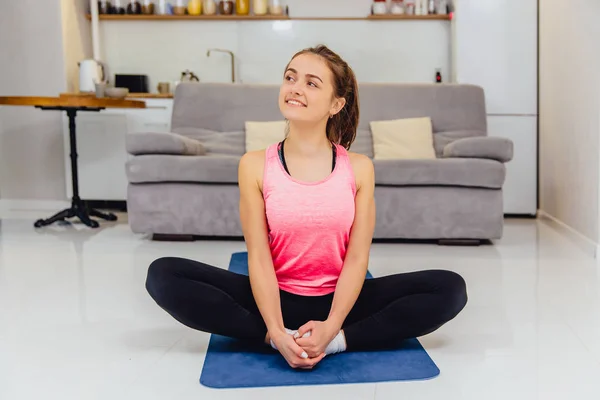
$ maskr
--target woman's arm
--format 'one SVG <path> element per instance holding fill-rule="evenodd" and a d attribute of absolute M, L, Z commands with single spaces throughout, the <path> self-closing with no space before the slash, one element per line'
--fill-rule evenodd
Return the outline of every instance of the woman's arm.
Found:
<path fill-rule="evenodd" d="M 328 318 L 326 322 L 331 325 L 334 335 L 340 330 L 345 319 L 355 303 L 362 288 L 368 268 L 369 254 L 375 226 L 375 208 L 374 193 L 375 183 L 373 163 L 368 157 L 353 153 L 351 159 L 354 168 L 357 184 L 357 191 L 355 199 L 355 216 L 352 228 L 348 247 L 342 271 L 339 278 Z"/>
<path fill-rule="evenodd" d="M 238 172 L 238 181 L 240 193 L 240 215 L 243 232 L 248 252 L 249 276 L 253 294 L 259 310 L 266 325 L 270 338 L 285 333 L 280 303 L 279 289 L 270 252 L 264 202 L 260 185 L 264 162 L 264 152 L 248 152 L 240 160 Z"/>

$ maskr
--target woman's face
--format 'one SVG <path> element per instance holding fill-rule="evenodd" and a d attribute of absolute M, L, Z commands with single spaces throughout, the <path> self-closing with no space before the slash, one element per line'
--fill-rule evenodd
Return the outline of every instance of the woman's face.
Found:
<path fill-rule="evenodd" d="M 284 74 L 283 82 L 280 89 L 279 106 L 284 117 L 289 121 L 306 122 L 317 122 L 327 118 L 331 115 L 336 114 L 343 107 L 344 99 L 336 99 L 334 95 L 333 76 L 325 62 L 320 56 L 312 54 L 301 54 L 292 60 Z"/>

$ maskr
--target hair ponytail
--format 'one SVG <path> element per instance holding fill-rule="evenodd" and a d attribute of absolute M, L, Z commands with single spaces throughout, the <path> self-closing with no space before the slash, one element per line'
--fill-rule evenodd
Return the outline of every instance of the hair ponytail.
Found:
<path fill-rule="evenodd" d="M 333 77 L 334 94 L 336 97 L 345 99 L 345 105 L 339 112 L 331 117 L 327 122 L 326 131 L 328 139 L 332 142 L 341 145 L 348 150 L 355 139 L 359 120 L 359 100 L 358 85 L 354 72 L 350 66 L 337 54 L 324 45 L 319 45 L 315 47 L 304 49 L 293 56 L 292 59 L 299 55 L 308 53 L 321 56 L 326 62 L 332 73 Z"/>

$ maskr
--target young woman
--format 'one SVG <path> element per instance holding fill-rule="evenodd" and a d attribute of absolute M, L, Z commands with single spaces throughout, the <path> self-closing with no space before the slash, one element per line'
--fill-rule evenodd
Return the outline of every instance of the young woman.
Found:
<path fill-rule="evenodd" d="M 284 141 L 271 145 L 265 150 L 246 153 L 239 163 L 240 216 L 248 252 L 249 277 L 191 260 L 178 258 L 161 258 L 150 264 L 146 286 L 149 293 L 162 308 L 183 324 L 201 331 L 254 341 L 263 341 L 279 351 L 292 368 L 313 368 L 325 355 L 347 350 L 365 350 L 386 347 L 405 339 L 429 334 L 456 316 L 467 303 L 466 285 L 462 277 L 450 271 L 432 270 L 399 274 L 365 280 L 375 222 L 374 169 L 369 157 L 347 151 L 355 138 L 359 117 L 358 89 L 355 75 L 346 62 L 324 45 L 297 52 L 285 69 L 279 96 L 279 104 L 282 114 L 289 123 L 289 131 Z"/>

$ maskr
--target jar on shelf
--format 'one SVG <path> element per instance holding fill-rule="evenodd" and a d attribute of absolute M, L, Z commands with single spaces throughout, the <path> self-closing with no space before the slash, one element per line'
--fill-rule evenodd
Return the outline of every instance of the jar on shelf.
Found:
<path fill-rule="evenodd" d="M 400 15 L 405 14 L 405 8 L 404 1 L 402 0 L 392 0 L 390 7 L 390 13 L 396 15 Z"/>
<path fill-rule="evenodd" d="M 219 13 L 222 15 L 232 15 L 234 12 L 235 5 L 233 0 L 220 0 L 219 5 Z"/>
<path fill-rule="evenodd" d="M 241 15 L 248 15 L 250 12 L 250 0 L 236 0 L 236 14 Z"/>
<path fill-rule="evenodd" d="M 130 0 L 128 3 L 126 10 L 126 13 L 132 15 L 137 15 L 142 14 L 142 6 L 139 0 Z"/>
<path fill-rule="evenodd" d="M 173 14 L 178 15 L 185 15 L 187 10 L 187 7 L 186 0 L 175 0 L 173 7 Z"/>
<path fill-rule="evenodd" d="M 282 2 L 282 0 L 270 0 L 269 7 L 269 14 L 274 15 L 283 15 L 284 13 L 284 6 Z"/>
<path fill-rule="evenodd" d="M 156 14 L 161 15 L 166 15 L 171 14 L 171 5 L 168 0 L 156 0 Z"/>
<path fill-rule="evenodd" d="M 126 0 L 113 0 L 113 8 L 114 14 L 126 14 L 126 10 L 127 6 L 126 4 Z"/>
<path fill-rule="evenodd" d="M 415 15 L 427 15 L 427 0 L 415 0 Z"/>
<path fill-rule="evenodd" d="M 448 1 L 446 0 L 439 0 L 437 4 L 436 12 L 440 15 L 447 15 L 448 13 Z"/>
<path fill-rule="evenodd" d="M 254 15 L 266 15 L 268 12 L 268 0 L 254 0 L 253 3 L 253 11 Z"/>
<path fill-rule="evenodd" d="M 202 12 L 202 0 L 189 0 L 187 6 L 187 11 L 189 15 L 200 15 Z"/>
<path fill-rule="evenodd" d="M 204 15 L 215 15 L 217 12 L 217 6 L 215 2 L 215 0 L 204 0 L 203 11 Z"/>
<path fill-rule="evenodd" d="M 107 0 L 100 0 L 102 1 L 98 1 L 98 13 L 101 14 L 112 14 L 113 12 L 113 7 L 111 1 Z"/>
<path fill-rule="evenodd" d="M 143 0 L 142 3 L 142 14 L 149 15 L 153 15 L 155 12 L 155 7 L 154 0 Z"/>
<path fill-rule="evenodd" d="M 413 0 L 406 0 L 405 3 L 405 13 L 408 15 L 414 15 L 415 13 L 415 1 Z"/>
<path fill-rule="evenodd" d="M 374 0 L 372 6 L 372 10 L 373 14 L 378 15 L 383 15 L 388 13 L 388 10 L 386 0 Z"/>

